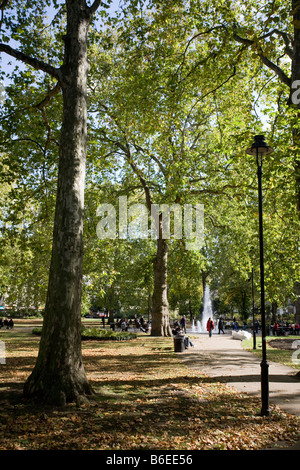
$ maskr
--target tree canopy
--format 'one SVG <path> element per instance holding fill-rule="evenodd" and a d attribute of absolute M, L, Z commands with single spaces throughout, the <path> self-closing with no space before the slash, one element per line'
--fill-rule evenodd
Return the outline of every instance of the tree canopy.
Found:
<path fill-rule="evenodd" d="M 18 307 L 45 307 L 45 328 L 37 370 L 53 359 L 49 351 L 54 348 L 53 331 L 61 338 L 61 359 L 72 356 L 77 368 L 69 384 L 54 396 L 56 400 L 71 399 L 89 390 L 81 364 L 79 331 L 81 314 L 92 304 L 124 316 L 136 311 L 152 317 L 154 335 L 170 335 L 169 310 L 200 314 L 204 282 L 211 282 L 220 301 L 237 306 L 242 315 L 247 316 L 247 299 L 251 294 L 249 279 L 253 269 L 256 292 L 259 293 L 258 217 L 256 161 L 245 153 L 255 134 L 263 134 L 275 151 L 263 161 L 266 301 L 281 306 L 297 299 L 299 280 L 299 104 L 297 100 L 297 82 L 300 78 L 299 0 L 292 0 L 288 10 L 283 0 L 234 2 L 230 0 L 174 0 L 167 2 L 127 0 L 120 3 L 113 15 L 109 3 L 79 1 L 6 2 L 0 2 L 0 60 L 14 60 L 10 70 L 2 66 L 0 78 L 5 85 L 5 97 L 0 101 L 1 269 L 0 294 L 8 304 Z M 97 236 L 97 208 L 106 202 L 117 209 L 119 197 L 126 197 L 129 205 L 140 204 L 145 206 L 150 227 L 152 205 L 204 206 L 204 243 L 195 250 L 187 250 L 187 237 L 176 238 L 171 216 L 171 237 L 163 238 L 161 213 L 157 239 L 137 239 L 128 235 L 102 239 Z M 62 335 L 56 329 L 62 320 L 67 327 Z M 27 388 L 34 392 L 36 383 Z"/>

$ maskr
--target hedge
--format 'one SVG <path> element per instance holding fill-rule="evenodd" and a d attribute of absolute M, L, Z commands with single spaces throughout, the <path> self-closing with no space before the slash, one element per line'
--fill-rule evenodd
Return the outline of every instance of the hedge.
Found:
<path fill-rule="evenodd" d="M 83 327 L 81 335 L 82 340 L 111 340 L 122 341 L 129 340 L 137 338 L 138 334 L 124 331 L 103 330 L 105 329 L 93 327 Z M 42 328 L 34 328 L 32 331 L 33 334 L 40 336 L 41 334 Z"/>

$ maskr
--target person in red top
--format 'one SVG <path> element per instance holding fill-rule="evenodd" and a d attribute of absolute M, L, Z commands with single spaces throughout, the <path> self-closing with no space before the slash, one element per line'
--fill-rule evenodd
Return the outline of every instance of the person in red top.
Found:
<path fill-rule="evenodd" d="M 210 338 L 212 334 L 212 330 L 214 329 L 214 323 L 212 319 L 210 317 L 207 322 L 207 326 L 206 326 L 208 333 L 209 331 L 209 333 Z"/>
<path fill-rule="evenodd" d="M 279 326 L 278 322 L 275 322 L 274 329 L 274 335 L 280 336 L 279 335 Z"/>

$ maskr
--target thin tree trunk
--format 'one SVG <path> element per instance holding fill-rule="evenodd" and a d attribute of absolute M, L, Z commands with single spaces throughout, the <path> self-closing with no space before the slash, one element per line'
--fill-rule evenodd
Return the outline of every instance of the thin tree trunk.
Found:
<path fill-rule="evenodd" d="M 152 297 L 151 314 L 152 318 L 151 331 L 151 336 L 171 336 L 172 334 L 169 319 L 169 307 L 168 302 L 167 279 L 168 253 L 168 241 L 162 238 L 162 214 L 160 214 L 158 218 L 158 229 L 157 252 L 153 265 L 154 275 L 154 288 Z M 144 189 L 145 193 L 147 207 L 150 215 L 152 213 L 152 200 L 149 187 L 144 176 L 133 160 L 130 153 L 129 146 L 126 147 L 118 142 L 117 145 L 123 150 L 126 157 L 133 170 L 139 178 Z"/>
<path fill-rule="evenodd" d="M 167 276 L 168 254 L 168 241 L 162 238 L 162 218 L 160 214 L 159 221 L 159 236 L 157 242 L 157 253 L 153 264 L 154 272 L 154 289 L 152 299 L 152 315 L 151 336 L 171 336 L 172 334 L 169 319 L 169 310 L 167 290 Z"/>
<path fill-rule="evenodd" d="M 295 322 L 296 324 L 300 324 L 300 283 L 296 283 L 295 286 L 295 293 L 297 296 L 297 298 L 294 304 L 296 310 L 295 315 Z"/>
<path fill-rule="evenodd" d="M 274 323 L 277 319 L 277 310 L 278 306 L 277 302 L 272 302 L 271 308 L 272 316 L 272 322 Z"/>
<path fill-rule="evenodd" d="M 36 398 L 43 402 L 61 405 L 67 402 L 78 400 L 84 395 L 93 393 L 83 367 L 81 348 L 81 301 L 83 246 L 83 228 L 84 190 L 86 155 L 86 117 L 87 113 L 86 92 L 88 66 L 87 59 L 87 44 L 88 18 L 85 1 L 67 1 L 67 34 L 65 40 L 65 59 L 62 67 L 63 119 L 61 132 L 58 183 L 51 264 L 45 314 L 39 352 L 35 367 L 24 387 L 24 397 Z"/>

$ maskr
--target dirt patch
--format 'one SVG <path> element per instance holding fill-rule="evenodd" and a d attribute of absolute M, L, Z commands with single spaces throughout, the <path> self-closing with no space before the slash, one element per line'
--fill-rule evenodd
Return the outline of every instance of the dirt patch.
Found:
<path fill-rule="evenodd" d="M 277 349 L 292 350 L 298 349 L 300 346 L 300 338 L 299 336 L 299 340 L 284 338 L 277 339 L 271 340 L 268 342 L 269 346 L 270 346 Z"/>

